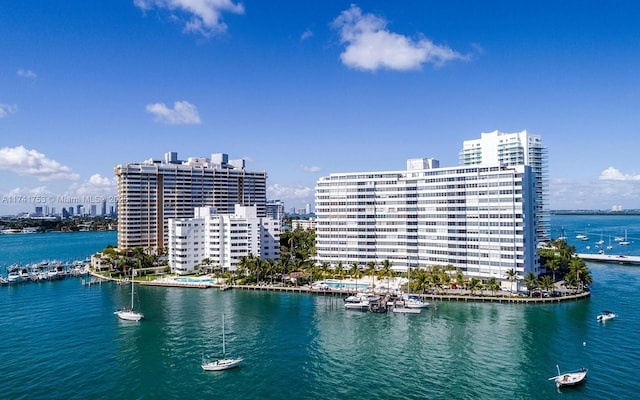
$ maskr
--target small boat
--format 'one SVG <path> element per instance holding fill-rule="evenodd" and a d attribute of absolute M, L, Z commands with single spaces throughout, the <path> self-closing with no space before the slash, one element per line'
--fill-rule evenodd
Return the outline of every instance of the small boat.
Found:
<path fill-rule="evenodd" d="M 629 245 L 630 243 L 627 239 L 627 232 L 625 229 L 625 235 L 623 239 L 624 240 L 619 241 L 619 245 Z"/>
<path fill-rule="evenodd" d="M 606 321 L 617 317 L 617 314 L 607 310 L 603 310 L 601 314 L 597 316 L 597 320 L 600 322 L 604 322 Z"/>
<path fill-rule="evenodd" d="M 224 314 L 223 313 L 222 322 L 222 358 L 214 361 L 205 361 L 204 359 L 201 365 L 203 370 L 208 371 L 218 371 L 230 369 L 238 366 L 238 365 L 244 360 L 240 358 L 236 359 L 229 359 L 225 358 L 226 354 L 225 343 Z"/>
<path fill-rule="evenodd" d="M 589 369 L 583 368 L 579 370 L 570 372 L 560 373 L 559 367 L 560 366 L 556 365 L 558 371 L 558 375 L 553 377 L 549 378 L 549 380 L 554 380 L 556 384 L 557 388 L 572 386 L 576 386 L 585 382 L 588 370 Z"/>
<path fill-rule="evenodd" d="M 416 295 L 405 295 L 407 296 L 403 296 L 403 298 L 402 302 L 403 302 L 405 307 L 410 308 L 427 308 L 429 305 L 429 303 L 424 301 L 423 299 Z"/>
<path fill-rule="evenodd" d="M 142 313 L 134 310 L 134 287 L 133 272 L 132 270 L 131 289 L 131 306 L 119 309 L 113 313 L 121 319 L 129 321 L 140 321 L 144 317 Z"/>
<path fill-rule="evenodd" d="M 344 299 L 344 308 L 354 310 L 361 310 L 365 311 L 369 309 L 371 305 L 379 301 L 378 297 L 370 294 L 364 293 L 358 293 L 349 296 Z"/>
<path fill-rule="evenodd" d="M 368 310 L 371 304 L 371 302 L 367 300 L 360 300 L 362 301 L 354 302 L 345 302 L 344 307 L 345 309 L 352 310 L 360 310 L 364 311 Z"/>
<path fill-rule="evenodd" d="M 403 306 L 396 306 L 391 310 L 395 313 L 414 314 L 420 314 L 422 310 L 421 308 L 410 308 Z"/>

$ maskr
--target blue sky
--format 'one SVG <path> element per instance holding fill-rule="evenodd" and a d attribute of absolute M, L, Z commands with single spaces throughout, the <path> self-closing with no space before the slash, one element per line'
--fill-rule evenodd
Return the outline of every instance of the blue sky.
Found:
<path fill-rule="evenodd" d="M 541 135 L 549 150 L 550 209 L 640 208 L 640 166 L 637 161 L 640 125 L 640 2 L 564 1 L 375 1 L 159 0 L 61 1 L 1 1 L 0 7 L 0 116 L 0 214 L 30 211 L 44 199 L 51 199 L 50 207 L 63 196 L 109 197 L 116 194 L 113 165 L 162 157 L 166 151 L 177 151 L 180 158 L 226 152 L 230 158 L 246 158 L 248 169 L 268 171 L 268 198 L 284 200 L 288 210 L 313 203 L 314 184 L 319 177 L 338 172 L 404 170 L 407 158 L 428 157 L 439 159 L 442 166 L 455 166 L 464 140 L 480 138 L 481 132 L 526 130 Z"/>

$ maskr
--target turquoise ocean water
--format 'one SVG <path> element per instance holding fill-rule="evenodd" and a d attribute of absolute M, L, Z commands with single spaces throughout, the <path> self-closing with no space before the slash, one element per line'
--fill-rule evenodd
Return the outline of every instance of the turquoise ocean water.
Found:
<path fill-rule="evenodd" d="M 0 287 L 0 398 L 18 399 L 395 399 L 634 399 L 640 391 L 636 370 L 640 362 L 640 312 L 637 306 L 640 283 L 640 266 L 589 263 L 595 282 L 590 300 L 560 304 L 536 305 L 441 302 L 436 310 L 431 308 L 418 315 L 363 313 L 343 310 L 341 297 L 316 295 L 205 289 L 139 287 L 139 300 L 146 319 L 138 324 L 119 321 L 112 312 L 129 301 L 129 288 L 110 283 L 86 287 L 75 277 L 61 281 Z M 115 232 L 66 234 L 0 235 L 0 272 L 14 262 L 35 262 L 45 259 L 71 260 L 84 258 L 116 240 Z M 640 255 L 640 217 L 559 217 L 551 217 L 556 237 L 563 227 L 570 240 L 587 228 L 593 246 L 601 231 L 619 235 L 626 228 L 631 245 L 614 248 L 624 253 Z M 221 353 L 221 319 L 224 312 L 228 355 L 246 359 L 240 368 L 223 372 L 205 372 L 199 367 L 203 356 Z M 589 367 L 588 381 L 584 386 L 559 392 L 548 378 L 554 375 L 557 363 L 564 370 Z M 620 317 L 603 325 L 595 317 L 602 309 L 613 309 Z M 587 246 L 577 239 L 575 244 Z"/>

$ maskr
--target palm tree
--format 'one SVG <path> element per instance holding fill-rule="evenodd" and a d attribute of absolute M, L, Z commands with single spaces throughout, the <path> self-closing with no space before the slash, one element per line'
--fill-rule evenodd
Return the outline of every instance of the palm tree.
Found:
<path fill-rule="evenodd" d="M 581 259 L 577 257 L 572 257 L 569 264 L 569 274 L 574 275 L 580 288 L 584 285 L 588 285 L 592 283 L 592 278 L 589 270 L 585 262 Z"/>
<path fill-rule="evenodd" d="M 330 264 L 327 262 L 323 262 L 320 267 L 322 273 L 324 279 L 326 277 L 328 273 L 330 268 Z"/>
<path fill-rule="evenodd" d="M 467 280 L 464 274 L 461 269 L 458 268 L 456 272 L 456 276 L 455 281 L 456 279 L 456 285 L 463 289 L 465 289 L 467 284 Z"/>
<path fill-rule="evenodd" d="M 341 262 L 340 260 L 334 269 L 334 277 L 336 273 L 339 277 L 341 281 L 344 273 L 344 268 L 342 260 Z"/>
<path fill-rule="evenodd" d="M 382 270 L 387 278 L 387 287 L 389 291 L 390 280 L 389 278 L 392 273 L 392 263 L 390 260 L 386 259 L 382 261 Z"/>
<path fill-rule="evenodd" d="M 354 262 L 351 264 L 350 273 L 353 276 L 355 276 L 355 280 L 356 292 L 358 287 L 357 282 L 360 271 L 360 267 L 357 262 Z"/>
<path fill-rule="evenodd" d="M 524 280 L 525 285 L 529 291 L 533 290 L 536 287 L 537 283 L 537 276 L 531 271 L 529 271 Z"/>
<path fill-rule="evenodd" d="M 470 282 L 469 287 L 471 295 L 473 295 L 476 290 L 482 291 L 483 287 L 483 284 L 481 280 L 475 277 L 473 277 Z"/>
<path fill-rule="evenodd" d="M 507 279 L 511 282 L 511 292 L 513 292 L 513 283 L 516 279 L 517 281 L 517 273 L 515 269 L 516 268 L 512 268 L 506 271 L 506 275 Z"/>
<path fill-rule="evenodd" d="M 561 267 L 562 263 L 562 259 L 557 257 L 553 257 L 555 258 L 548 259 L 545 265 L 546 268 L 552 271 L 552 278 L 555 283 L 555 272 Z"/>
<path fill-rule="evenodd" d="M 555 286 L 555 282 L 552 277 L 551 277 L 547 275 L 543 275 L 538 281 L 540 287 L 544 290 L 548 291 L 552 290 Z M 542 292 L 541 295 L 542 297 Z"/>
<path fill-rule="evenodd" d="M 498 278 L 491 276 L 485 284 L 486 289 L 490 290 L 491 291 L 493 296 L 495 296 L 497 291 L 499 290 L 501 286 L 499 281 L 496 279 Z"/>
<path fill-rule="evenodd" d="M 375 261 L 368 261 L 366 264 L 367 268 L 366 269 L 366 274 L 371 276 L 372 282 L 371 288 L 372 287 L 373 288 L 375 284 L 374 285 L 374 280 L 376 272 L 376 265 Z"/>

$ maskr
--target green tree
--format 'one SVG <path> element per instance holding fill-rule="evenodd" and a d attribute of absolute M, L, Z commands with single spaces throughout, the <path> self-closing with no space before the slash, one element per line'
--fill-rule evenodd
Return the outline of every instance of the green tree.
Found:
<path fill-rule="evenodd" d="M 506 271 L 506 275 L 507 279 L 511 282 L 511 290 L 513 293 L 513 284 L 517 279 L 517 273 L 515 269 L 516 268 L 512 268 Z"/>
<path fill-rule="evenodd" d="M 456 272 L 456 278 L 455 276 L 456 284 L 456 285 L 462 289 L 465 289 L 467 286 L 467 279 L 466 277 L 460 268 L 458 268 Z"/>
<path fill-rule="evenodd" d="M 482 291 L 484 286 L 481 280 L 475 277 L 472 277 L 469 284 L 469 289 L 472 296 L 477 291 Z"/>
<path fill-rule="evenodd" d="M 540 287 L 544 290 L 548 291 L 552 291 L 555 287 L 555 282 L 552 277 L 548 276 L 549 275 L 544 275 L 538 279 L 538 283 Z"/>
<path fill-rule="evenodd" d="M 376 274 L 376 265 L 375 261 L 368 261 L 366 265 L 367 265 L 366 273 L 371 276 L 372 282 L 371 286 L 373 289 L 374 285 L 374 278 Z"/>
<path fill-rule="evenodd" d="M 392 263 L 390 260 L 386 259 L 382 261 L 382 271 L 387 279 L 387 287 L 389 291 L 390 285 L 390 278 L 393 273 L 392 270 Z"/>
<path fill-rule="evenodd" d="M 493 295 L 494 296 L 495 296 L 497 291 L 499 290 L 501 286 L 499 281 L 496 279 L 498 278 L 491 276 L 484 285 L 486 289 L 491 291 Z"/>
<path fill-rule="evenodd" d="M 349 271 L 350 271 L 350 274 L 353 278 L 355 275 L 356 288 L 357 290 L 357 282 L 360 272 L 360 267 L 357 262 L 353 262 Z"/>
<path fill-rule="evenodd" d="M 526 276 L 524 281 L 525 285 L 529 291 L 533 290 L 537 285 L 537 276 L 531 271 L 529 271 Z"/>

